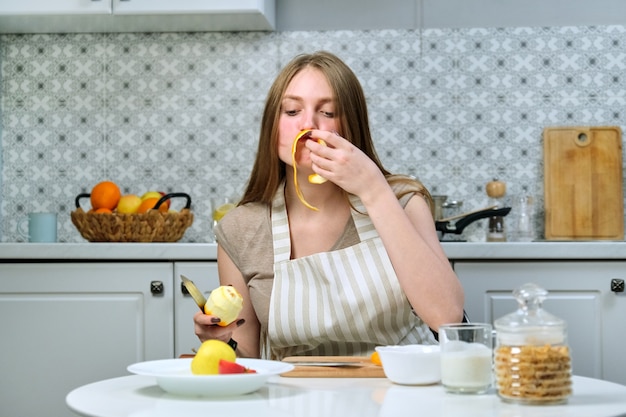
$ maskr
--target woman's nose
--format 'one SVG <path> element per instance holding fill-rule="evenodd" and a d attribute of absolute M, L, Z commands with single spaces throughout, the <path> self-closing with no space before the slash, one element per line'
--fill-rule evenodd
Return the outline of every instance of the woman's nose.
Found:
<path fill-rule="evenodd" d="M 315 113 L 317 112 L 311 111 L 304 111 L 302 120 L 301 130 L 310 129 L 315 129 L 317 128 L 317 124 L 315 118 Z"/>

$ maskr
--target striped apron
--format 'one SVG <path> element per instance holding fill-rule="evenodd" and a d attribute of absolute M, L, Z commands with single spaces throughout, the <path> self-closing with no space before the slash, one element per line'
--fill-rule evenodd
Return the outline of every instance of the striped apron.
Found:
<path fill-rule="evenodd" d="M 360 239 L 359 244 L 344 249 L 316 254 L 291 260 L 291 242 L 283 188 L 281 186 L 273 201 L 272 214 L 272 224 L 274 255 L 274 279 L 269 312 L 269 321 L 264 343 L 264 356 L 279 359 L 287 356 L 304 355 L 369 355 L 378 345 L 413 344 L 437 344 L 428 327 L 413 311 L 401 288 L 390 260 L 379 236 L 368 216 L 362 214 L 365 210 L 359 198 L 351 195 L 351 201 L 356 210 L 350 210 Z"/>

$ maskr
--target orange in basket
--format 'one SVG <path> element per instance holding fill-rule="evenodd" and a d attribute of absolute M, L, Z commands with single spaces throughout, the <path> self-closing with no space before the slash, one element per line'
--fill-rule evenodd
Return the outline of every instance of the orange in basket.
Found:
<path fill-rule="evenodd" d="M 102 181 L 94 186 L 90 195 L 91 206 L 95 210 L 102 208 L 106 208 L 112 210 L 116 207 L 121 196 L 121 192 L 117 184 L 111 181 Z"/>

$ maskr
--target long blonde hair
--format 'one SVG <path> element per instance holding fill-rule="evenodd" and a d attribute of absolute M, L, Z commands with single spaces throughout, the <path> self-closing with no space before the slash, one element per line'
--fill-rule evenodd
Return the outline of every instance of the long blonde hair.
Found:
<path fill-rule="evenodd" d="M 285 177 L 286 164 L 280 160 L 278 153 L 278 128 L 282 99 L 291 80 L 304 68 L 314 68 L 322 72 L 328 81 L 333 92 L 336 116 L 338 117 L 338 128 L 342 136 L 361 150 L 375 163 L 391 184 L 400 182 L 407 185 L 403 189 L 402 195 L 413 192 L 424 196 L 432 209 L 433 205 L 431 196 L 421 182 L 403 175 L 393 175 L 384 168 L 375 150 L 371 136 L 366 101 L 361 85 L 352 70 L 337 56 L 324 50 L 313 53 L 298 55 L 284 67 L 273 83 L 268 93 L 263 114 L 256 157 L 246 189 L 239 204 L 254 202 L 270 204 L 279 186 Z"/>

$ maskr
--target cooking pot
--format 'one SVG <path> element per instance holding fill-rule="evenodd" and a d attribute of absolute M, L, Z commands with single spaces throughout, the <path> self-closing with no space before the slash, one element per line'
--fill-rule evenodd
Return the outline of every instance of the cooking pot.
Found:
<path fill-rule="evenodd" d="M 511 207 L 504 207 L 493 206 L 478 210 L 443 219 L 436 220 L 435 223 L 439 239 L 441 241 L 445 234 L 461 234 L 468 225 L 478 220 L 485 218 L 496 217 L 496 216 L 503 217 L 507 215 L 511 211 Z M 454 223 L 451 221 L 455 220 Z"/>
<path fill-rule="evenodd" d="M 440 220 L 447 216 L 444 215 L 444 210 L 451 210 L 456 211 L 461 208 L 463 202 L 455 200 L 447 201 L 448 196 L 444 195 L 431 195 L 434 202 L 434 214 L 435 220 Z"/>

